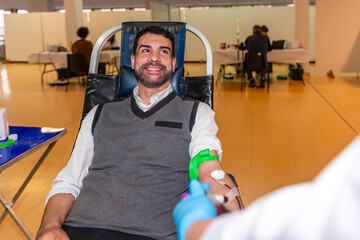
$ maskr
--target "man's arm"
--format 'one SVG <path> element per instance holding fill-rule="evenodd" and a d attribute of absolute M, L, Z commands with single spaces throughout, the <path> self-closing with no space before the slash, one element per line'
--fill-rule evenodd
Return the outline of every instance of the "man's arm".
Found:
<path fill-rule="evenodd" d="M 59 240 L 67 240 L 69 239 L 65 232 L 61 228 L 61 227 L 67 216 L 70 212 L 74 203 L 75 199 L 79 194 L 80 190 L 82 187 L 82 179 L 86 176 L 93 157 L 93 140 L 91 132 L 91 127 L 96 107 L 94 107 L 89 113 L 83 121 L 77 137 L 75 145 L 68 163 L 65 168 L 63 168 L 55 179 L 52 188 L 48 194 L 46 200 L 46 204 L 47 204 L 39 230 L 37 234 L 37 239 L 42 240 L 54 239 Z"/>
<path fill-rule="evenodd" d="M 221 161 L 221 144 L 217 136 L 218 128 L 215 121 L 215 114 L 208 105 L 200 102 L 198 109 L 194 126 L 191 134 L 192 140 L 189 147 L 189 152 L 192 159 L 196 155 L 201 151 L 206 149 L 210 149 L 212 155 L 218 156 Z M 229 187 L 224 186 L 212 179 L 211 174 L 214 170 L 222 170 L 222 166 L 218 160 L 202 162 L 198 168 L 198 178 L 200 182 L 206 182 L 210 183 L 212 191 L 218 194 L 224 195 L 230 191 Z M 228 175 L 226 174 L 224 178 L 220 180 L 232 189 L 235 185 Z M 238 201 L 235 199 L 231 202 L 230 207 L 231 209 L 235 210 L 239 209 Z"/>
<path fill-rule="evenodd" d="M 227 186 L 225 186 L 221 184 L 216 181 L 211 177 L 211 173 L 215 170 L 222 170 L 223 172 L 223 169 L 220 162 L 215 160 L 211 161 L 206 161 L 201 164 L 198 169 L 198 178 L 200 182 L 205 182 L 209 183 L 211 187 L 211 191 L 218 194 L 225 195 L 230 191 L 230 189 L 236 188 L 235 184 L 228 175 L 229 174 L 225 174 L 225 176 L 221 181 L 225 183 Z M 240 200 L 238 197 L 236 198 L 230 202 L 228 206 L 233 210 L 239 210 L 240 208 Z M 217 151 L 211 151 L 212 155 L 217 155 Z"/>
<path fill-rule="evenodd" d="M 68 240 L 69 238 L 65 232 L 63 231 L 61 227 L 66 218 L 70 211 L 74 203 L 75 199 L 73 195 L 64 193 L 60 193 L 62 194 L 57 194 L 51 197 L 47 204 L 39 230 L 37 234 L 36 239 L 41 240 L 51 240 L 49 239 L 58 240 Z"/>

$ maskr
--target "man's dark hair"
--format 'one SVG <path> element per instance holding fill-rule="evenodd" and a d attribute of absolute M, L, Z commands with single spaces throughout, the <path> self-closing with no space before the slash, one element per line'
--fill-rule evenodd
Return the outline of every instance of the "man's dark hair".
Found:
<path fill-rule="evenodd" d="M 175 39 L 172 33 L 165 29 L 161 27 L 157 26 L 150 26 L 138 32 L 135 38 L 133 46 L 133 53 L 135 56 L 138 45 L 138 42 L 141 36 L 145 35 L 145 34 L 149 33 L 157 35 L 160 35 L 170 40 L 172 45 L 172 51 L 171 49 L 172 55 L 172 57 L 174 57 Z"/>
<path fill-rule="evenodd" d="M 253 27 L 253 31 L 261 31 L 261 29 L 260 25 L 254 25 Z"/>
<path fill-rule="evenodd" d="M 89 32 L 88 28 L 86 27 L 80 27 L 77 32 L 77 35 L 81 38 L 86 38 Z"/>
<path fill-rule="evenodd" d="M 267 33 L 269 31 L 267 26 L 266 25 L 262 25 L 264 26 L 261 26 L 261 31 Z"/>

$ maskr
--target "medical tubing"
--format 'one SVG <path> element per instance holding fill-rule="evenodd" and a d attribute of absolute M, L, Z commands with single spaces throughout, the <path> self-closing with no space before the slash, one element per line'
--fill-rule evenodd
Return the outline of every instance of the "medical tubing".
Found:
<path fill-rule="evenodd" d="M 224 182 L 220 180 L 218 180 L 213 178 L 215 181 L 222 185 L 226 187 L 231 191 L 233 191 L 233 189 L 228 185 Z M 239 209 L 243 209 L 244 207 L 242 203 L 239 199 L 240 196 L 240 194 L 238 198 L 236 195 L 235 199 L 237 200 L 239 207 Z M 228 203 L 232 200 L 234 199 L 232 199 L 228 201 Z"/>

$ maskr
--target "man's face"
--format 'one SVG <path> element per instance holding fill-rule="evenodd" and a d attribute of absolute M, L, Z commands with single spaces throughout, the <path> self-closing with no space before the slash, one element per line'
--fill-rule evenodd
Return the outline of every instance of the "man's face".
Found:
<path fill-rule="evenodd" d="M 148 88 L 157 88 L 163 85 L 170 80 L 175 68 L 176 63 L 176 59 L 172 57 L 172 50 L 173 52 L 171 41 L 161 35 L 157 35 L 148 33 L 140 37 L 138 43 L 138 47 L 136 50 L 136 54 L 131 56 L 132 69 L 134 69 L 135 75 L 139 82 L 144 86 Z"/>

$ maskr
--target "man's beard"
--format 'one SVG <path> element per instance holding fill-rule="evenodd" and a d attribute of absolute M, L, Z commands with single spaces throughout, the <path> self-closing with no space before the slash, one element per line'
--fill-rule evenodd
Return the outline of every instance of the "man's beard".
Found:
<path fill-rule="evenodd" d="M 167 70 L 165 66 L 161 64 L 157 63 L 148 63 L 144 64 L 138 68 L 135 67 L 134 72 L 137 79 L 141 84 L 147 88 L 157 88 L 163 85 L 168 81 L 170 80 L 173 74 L 173 70 L 171 65 L 171 69 Z M 158 67 L 164 70 L 163 74 L 159 76 L 157 80 L 152 79 L 151 76 L 145 74 L 144 72 L 145 68 L 150 66 L 151 67 Z"/>

